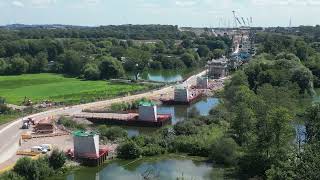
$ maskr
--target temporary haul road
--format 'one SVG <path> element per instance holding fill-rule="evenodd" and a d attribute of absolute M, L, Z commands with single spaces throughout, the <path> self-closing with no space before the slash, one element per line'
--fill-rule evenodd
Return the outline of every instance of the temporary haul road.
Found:
<path fill-rule="evenodd" d="M 75 114 L 79 113 L 84 109 L 96 107 L 104 107 L 113 104 L 113 103 L 126 102 L 132 101 L 137 99 L 146 98 L 158 98 L 165 94 L 173 94 L 173 90 L 174 90 L 173 86 L 168 86 L 170 87 L 165 87 L 159 90 L 151 91 L 145 93 L 129 96 L 123 97 L 102 101 L 85 104 L 78 105 L 50 110 L 25 117 L 28 118 L 30 117 L 35 118 L 42 118 L 50 116 L 56 117 L 58 116 L 67 115 L 71 116 Z M 19 147 L 19 142 L 21 135 L 25 130 L 20 129 L 22 122 L 22 118 L 21 118 L 5 126 L 0 126 L 0 171 L 4 166 L 8 165 L 6 161 L 14 157 Z M 194 75 L 187 79 L 184 83 L 190 84 L 194 84 L 196 78 L 205 74 L 206 70 L 198 74 Z"/>

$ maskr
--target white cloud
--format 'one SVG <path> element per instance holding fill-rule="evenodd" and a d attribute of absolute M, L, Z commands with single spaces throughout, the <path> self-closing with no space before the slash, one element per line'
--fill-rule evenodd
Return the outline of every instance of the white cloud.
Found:
<path fill-rule="evenodd" d="M 12 4 L 13 5 L 17 7 L 24 7 L 24 4 L 20 1 L 13 1 Z"/>
<path fill-rule="evenodd" d="M 84 0 L 84 3 L 90 5 L 95 5 L 100 3 L 102 1 L 98 0 Z"/>
<path fill-rule="evenodd" d="M 316 5 L 320 5 L 320 0 L 251 0 L 252 3 L 256 5 L 268 5 L 285 6 L 306 6 L 308 5 L 312 6 Z"/>
<path fill-rule="evenodd" d="M 186 0 L 178 0 L 174 3 L 178 6 L 183 7 L 188 7 L 193 6 L 197 4 L 197 1 L 193 1 L 189 0 L 190 1 Z"/>
<path fill-rule="evenodd" d="M 47 7 L 51 5 L 52 4 L 56 3 L 56 0 L 31 0 L 31 5 L 34 7 Z"/>

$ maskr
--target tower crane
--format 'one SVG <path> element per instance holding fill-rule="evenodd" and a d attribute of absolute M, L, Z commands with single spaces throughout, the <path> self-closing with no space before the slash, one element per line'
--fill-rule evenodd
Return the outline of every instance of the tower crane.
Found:
<path fill-rule="evenodd" d="M 244 17 L 241 17 L 242 20 L 244 25 L 246 25 L 246 23 Z"/>

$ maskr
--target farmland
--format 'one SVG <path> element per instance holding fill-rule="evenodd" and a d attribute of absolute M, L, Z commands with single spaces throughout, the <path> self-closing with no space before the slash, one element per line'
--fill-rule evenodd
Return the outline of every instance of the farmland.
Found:
<path fill-rule="evenodd" d="M 148 89 L 148 87 L 146 86 L 134 84 L 117 84 L 105 81 L 84 81 L 79 79 L 73 78 L 68 78 L 55 74 L 44 73 L 40 74 L 28 74 L 17 76 L 0 76 L 0 96 L 5 97 L 7 101 L 7 103 L 19 105 L 23 102 L 24 98 L 26 97 L 34 102 L 39 102 L 45 100 L 49 100 L 57 102 L 62 102 L 72 104 L 110 98 L 121 95 L 131 92 L 139 91 Z"/>

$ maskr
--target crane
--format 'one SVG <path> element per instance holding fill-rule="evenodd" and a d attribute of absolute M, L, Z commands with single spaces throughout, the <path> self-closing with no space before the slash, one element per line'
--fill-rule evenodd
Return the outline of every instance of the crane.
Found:
<path fill-rule="evenodd" d="M 234 18 L 234 26 L 236 29 L 237 25 L 237 18 L 234 10 L 232 11 Z"/>
<path fill-rule="evenodd" d="M 244 17 L 241 17 L 242 20 L 244 25 L 246 25 L 246 23 Z"/>
<path fill-rule="evenodd" d="M 239 24 L 239 25 L 243 25 L 242 24 L 238 17 L 236 17 L 236 19 Z"/>

